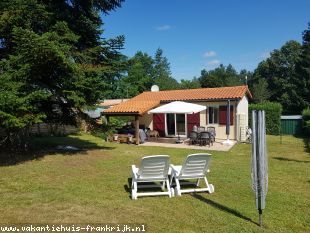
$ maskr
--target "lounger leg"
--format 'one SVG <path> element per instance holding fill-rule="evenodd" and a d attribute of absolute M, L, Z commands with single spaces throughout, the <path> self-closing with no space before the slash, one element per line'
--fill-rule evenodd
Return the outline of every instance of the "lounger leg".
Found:
<path fill-rule="evenodd" d="M 174 176 L 174 174 L 173 171 L 170 177 L 170 185 L 172 185 L 172 183 Z"/>
<path fill-rule="evenodd" d="M 169 182 L 169 178 L 166 179 L 166 184 L 168 192 L 169 192 L 169 196 L 170 198 L 174 196 L 173 195 L 171 191 Z"/>
<path fill-rule="evenodd" d="M 133 179 L 132 186 L 132 195 L 131 195 L 133 200 L 136 200 L 137 198 L 137 182 L 134 180 Z"/>
<path fill-rule="evenodd" d="M 198 178 L 197 181 L 196 186 L 198 187 L 200 182 L 200 178 Z"/>
<path fill-rule="evenodd" d="M 161 187 L 162 191 L 164 191 L 165 187 L 165 182 L 164 180 Z"/>
<path fill-rule="evenodd" d="M 176 178 L 175 179 L 176 186 L 175 189 L 175 193 L 177 196 L 181 196 L 181 189 L 179 180 Z"/>
<path fill-rule="evenodd" d="M 204 177 L 205 182 L 208 189 L 209 189 L 209 193 L 213 193 L 214 191 L 214 186 L 213 185 L 208 183 L 208 181 L 206 177 Z"/>

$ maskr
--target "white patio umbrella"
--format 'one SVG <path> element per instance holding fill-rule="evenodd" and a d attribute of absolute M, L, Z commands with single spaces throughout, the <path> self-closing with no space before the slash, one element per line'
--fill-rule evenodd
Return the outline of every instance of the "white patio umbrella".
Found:
<path fill-rule="evenodd" d="M 206 106 L 179 101 L 175 101 L 170 103 L 169 103 L 156 108 L 151 110 L 148 112 L 149 114 L 158 113 L 167 113 L 186 114 L 191 114 L 195 113 L 200 112 L 206 109 Z"/>

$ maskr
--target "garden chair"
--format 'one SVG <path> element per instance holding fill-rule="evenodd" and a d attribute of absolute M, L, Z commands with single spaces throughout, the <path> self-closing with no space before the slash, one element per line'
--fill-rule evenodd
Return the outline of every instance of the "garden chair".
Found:
<path fill-rule="evenodd" d="M 215 143 L 215 141 L 216 134 L 215 127 L 210 127 L 212 126 L 208 127 L 207 128 L 207 132 L 210 132 L 211 140 L 212 145 L 214 141 Z"/>
<path fill-rule="evenodd" d="M 209 145 L 210 148 L 210 145 L 213 145 L 213 142 L 211 138 L 211 133 L 206 131 L 204 131 L 200 133 L 199 136 L 199 142 L 200 146 L 204 146 Z"/>
<path fill-rule="evenodd" d="M 198 133 L 195 131 L 191 131 L 189 137 L 190 135 L 190 143 L 193 145 L 197 143 L 198 143 Z"/>
<path fill-rule="evenodd" d="M 211 158 L 211 154 L 203 153 L 194 154 L 188 155 L 183 165 L 181 166 L 170 165 L 171 169 L 171 178 L 170 182 L 171 184 L 174 177 L 176 183 L 175 191 L 173 195 L 181 196 L 182 193 L 199 192 L 205 192 L 214 193 L 214 186 L 211 184 L 209 184 L 205 173 L 209 172 L 208 168 Z M 190 189 L 181 189 L 181 180 L 198 180 L 193 184 L 197 187 Z M 202 188 L 199 187 L 199 183 L 200 179 L 204 179 L 206 187 Z"/>
<path fill-rule="evenodd" d="M 197 128 L 197 132 L 199 133 L 205 131 L 205 127 L 201 126 L 200 126 L 198 127 Z"/>
<path fill-rule="evenodd" d="M 169 155 L 154 155 L 152 156 L 147 156 L 142 158 L 141 165 L 139 168 L 132 164 L 132 176 L 131 195 L 132 199 L 137 199 L 137 197 L 146 196 L 165 195 L 172 196 L 171 193 L 170 185 L 168 177 L 169 163 Z M 139 186 L 139 188 L 148 188 L 161 187 L 162 191 L 152 192 L 138 192 L 138 183 L 145 183 Z M 167 189 L 165 192 L 165 186 L 166 185 Z M 162 184 L 156 184 L 155 182 L 160 183 Z"/>

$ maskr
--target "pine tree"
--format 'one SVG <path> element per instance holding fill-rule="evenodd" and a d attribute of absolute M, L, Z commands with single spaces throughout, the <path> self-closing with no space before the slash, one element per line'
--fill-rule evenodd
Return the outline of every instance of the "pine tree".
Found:
<path fill-rule="evenodd" d="M 161 90 L 165 90 L 178 89 L 178 82 L 171 76 L 170 65 L 167 58 L 163 56 L 163 50 L 159 48 L 158 48 L 155 54 L 154 60 L 153 79 L 154 84 L 158 85 L 160 89 Z"/>
<path fill-rule="evenodd" d="M 104 94 L 110 83 L 124 68 L 123 61 L 123 55 L 119 53 L 119 49 L 123 47 L 124 37 L 122 36 L 107 40 L 102 39 L 100 12 L 106 13 L 121 6 L 122 0 L 57 0 L 53 1 L 47 0 L 12 0 L 0 2 L 0 116 L 0 128 L 5 130 L 7 138 L 34 123 L 42 121 L 63 122 L 73 121 L 75 115 L 80 109 L 96 103 Z"/>

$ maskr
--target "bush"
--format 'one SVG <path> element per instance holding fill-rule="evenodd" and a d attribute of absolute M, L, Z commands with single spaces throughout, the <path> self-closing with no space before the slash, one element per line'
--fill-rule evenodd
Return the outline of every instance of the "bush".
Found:
<path fill-rule="evenodd" d="M 264 102 L 266 103 L 250 104 L 249 107 L 249 125 L 251 125 L 251 122 L 252 110 L 265 110 L 265 115 L 266 133 L 268 134 L 275 135 L 279 135 L 281 127 L 281 122 L 282 106 L 280 103 L 268 102 Z"/>
<path fill-rule="evenodd" d="M 305 134 L 309 136 L 310 136 L 310 108 L 306 108 L 308 109 L 304 109 L 302 112 L 303 128 Z"/>

